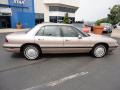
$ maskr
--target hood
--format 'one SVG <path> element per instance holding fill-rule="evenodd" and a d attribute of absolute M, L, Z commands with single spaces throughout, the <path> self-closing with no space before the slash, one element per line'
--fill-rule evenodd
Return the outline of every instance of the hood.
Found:
<path fill-rule="evenodd" d="M 110 38 L 107 36 L 97 34 L 89 33 L 90 36 L 95 37 L 103 37 Z"/>
<path fill-rule="evenodd" d="M 89 35 L 91 36 L 89 37 L 95 40 L 98 40 L 99 38 L 99 40 L 104 42 L 105 41 L 116 41 L 116 40 L 108 36 L 103 35 L 99 35 L 91 33 Z"/>

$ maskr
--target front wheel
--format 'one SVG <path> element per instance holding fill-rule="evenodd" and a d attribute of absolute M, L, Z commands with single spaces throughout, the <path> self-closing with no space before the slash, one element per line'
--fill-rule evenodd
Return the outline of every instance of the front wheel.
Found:
<path fill-rule="evenodd" d="M 34 60 L 38 59 L 40 55 L 40 51 L 39 51 L 38 47 L 37 47 L 33 45 L 29 45 L 25 46 L 25 47 L 23 51 L 23 53 L 26 59 L 30 60 Z"/>
<path fill-rule="evenodd" d="M 105 56 L 107 52 L 107 47 L 106 46 L 101 44 L 102 45 L 97 45 L 93 48 L 92 52 L 91 52 L 93 56 L 97 58 L 101 58 Z"/>

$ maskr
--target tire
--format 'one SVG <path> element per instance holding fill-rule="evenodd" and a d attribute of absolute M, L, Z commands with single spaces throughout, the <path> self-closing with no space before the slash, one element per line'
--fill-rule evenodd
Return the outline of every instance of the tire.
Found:
<path fill-rule="evenodd" d="M 107 47 L 105 45 L 99 44 L 100 45 L 96 45 L 93 49 L 91 53 L 92 55 L 93 56 L 97 58 L 101 58 L 105 56 L 107 53 Z"/>
<path fill-rule="evenodd" d="M 33 45 L 28 45 L 24 47 L 23 52 L 25 58 L 29 60 L 37 60 L 40 56 L 41 53 L 40 52 L 39 48 L 37 46 Z"/>

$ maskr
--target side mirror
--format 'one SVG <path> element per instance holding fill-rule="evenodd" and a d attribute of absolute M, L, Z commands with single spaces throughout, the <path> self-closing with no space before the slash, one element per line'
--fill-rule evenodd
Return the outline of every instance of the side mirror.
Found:
<path fill-rule="evenodd" d="M 78 38 L 81 39 L 83 37 L 80 35 L 78 35 Z"/>

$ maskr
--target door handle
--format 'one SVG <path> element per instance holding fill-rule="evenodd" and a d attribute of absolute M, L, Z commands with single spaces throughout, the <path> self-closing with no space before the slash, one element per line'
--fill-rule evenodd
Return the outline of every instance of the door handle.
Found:
<path fill-rule="evenodd" d="M 67 41 L 71 41 L 69 40 L 64 40 Z"/>
<path fill-rule="evenodd" d="M 45 40 L 43 39 L 37 39 L 40 40 Z"/>

